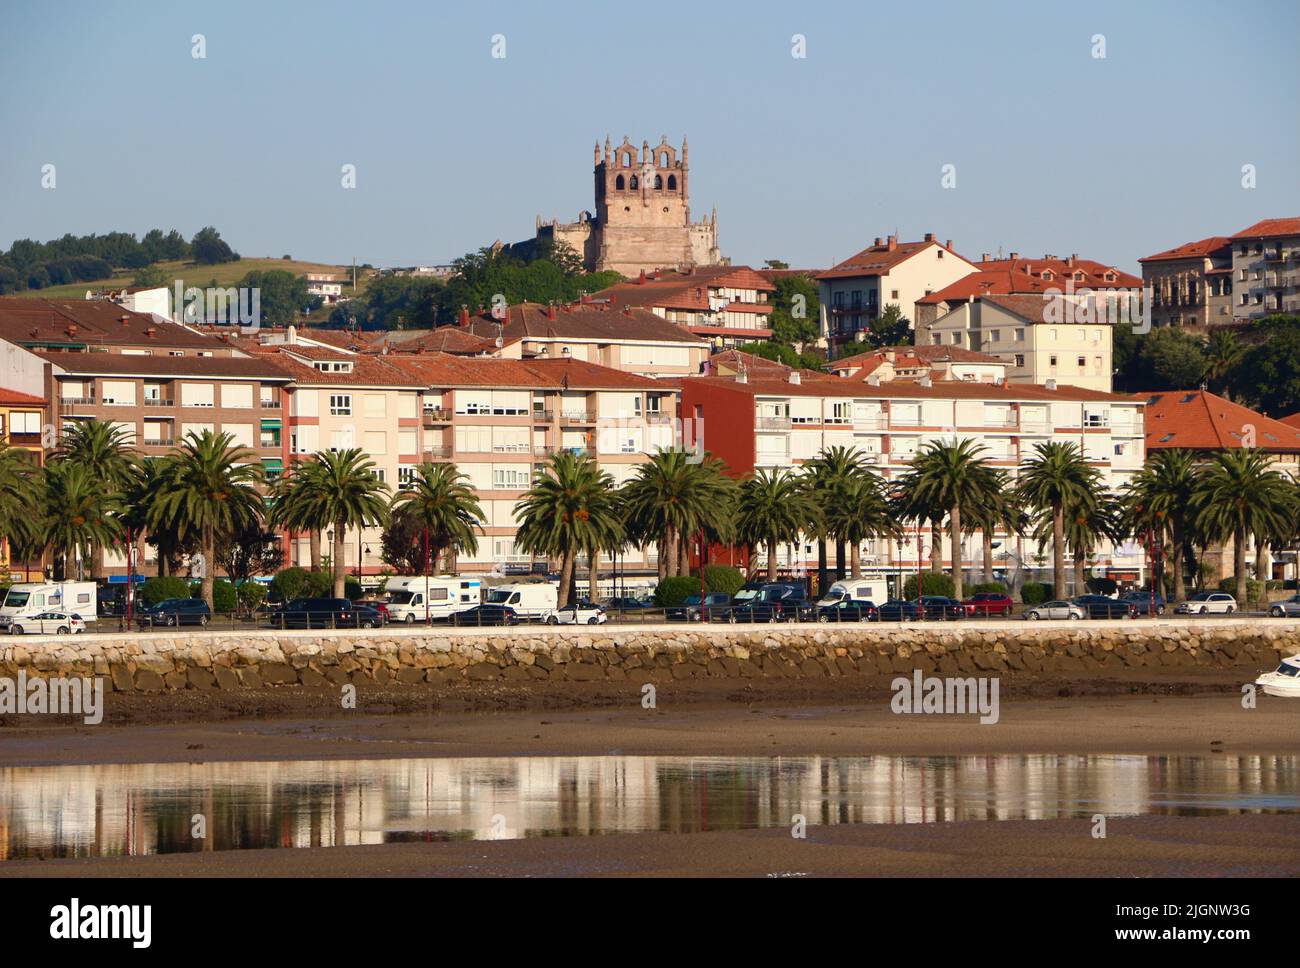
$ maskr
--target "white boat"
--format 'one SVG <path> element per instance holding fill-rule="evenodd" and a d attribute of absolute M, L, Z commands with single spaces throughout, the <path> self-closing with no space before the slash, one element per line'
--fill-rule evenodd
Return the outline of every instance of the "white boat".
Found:
<path fill-rule="evenodd" d="M 1276 671 L 1261 674 L 1255 682 L 1267 695 L 1291 698 L 1300 698 L 1300 653 L 1283 659 Z"/>

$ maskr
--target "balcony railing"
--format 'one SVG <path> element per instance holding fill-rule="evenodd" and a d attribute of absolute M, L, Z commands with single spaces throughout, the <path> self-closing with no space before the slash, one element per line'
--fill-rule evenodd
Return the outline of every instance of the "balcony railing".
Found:
<path fill-rule="evenodd" d="M 281 409 L 282 405 L 278 400 L 266 400 L 264 399 L 260 401 L 260 409 Z"/>
<path fill-rule="evenodd" d="M 452 455 L 452 448 L 448 447 L 434 447 L 426 448 L 423 452 L 424 460 L 429 462 L 450 459 Z"/>
<path fill-rule="evenodd" d="M 596 413 L 589 411 L 561 411 L 560 418 L 562 423 L 594 423 L 596 420 Z"/>
<path fill-rule="evenodd" d="M 780 430 L 789 429 L 792 425 L 790 417 L 758 417 L 756 424 L 757 429 L 765 429 Z"/>
<path fill-rule="evenodd" d="M 1014 429 L 1018 427 L 1019 421 L 1012 416 L 1007 418 L 985 418 L 983 422 L 982 426 L 986 428 L 1003 429 Z"/>
<path fill-rule="evenodd" d="M 68 397 L 60 398 L 60 402 L 61 406 L 93 406 L 96 401 L 94 397 Z"/>
<path fill-rule="evenodd" d="M 436 423 L 449 422 L 452 418 L 452 413 L 450 409 L 446 408 L 431 408 L 425 407 L 422 416 L 425 425 Z"/>
<path fill-rule="evenodd" d="M 536 422 L 550 423 L 554 418 L 554 411 L 547 409 L 535 410 L 532 413 L 533 420 Z"/>
<path fill-rule="evenodd" d="M 175 443 L 174 438 L 148 438 L 141 441 L 142 445 L 148 447 L 171 447 Z"/>
<path fill-rule="evenodd" d="M 887 424 L 883 416 L 874 416 L 872 417 L 862 417 L 854 418 L 853 423 L 854 430 L 882 430 L 886 428 Z"/>
<path fill-rule="evenodd" d="M 152 398 L 145 397 L 143 401 L 143 406 L 148 407 L 174 407 L 176 402 L 172 399 Z"/>
<path fill-rule="evenodd" d="M 557 449 L 553 446 L 547 445 L 535 445 L 533 448 L 534 457 L 546 458 L 555 453 Z"/>
<path fill-rule="evenodd" d="M 653 411 L 645 413 L 645 419 L 647 423 L 654 425 L 659 425 L 671 423 L 675 419 L 673 415 L 668 413 Z"/>

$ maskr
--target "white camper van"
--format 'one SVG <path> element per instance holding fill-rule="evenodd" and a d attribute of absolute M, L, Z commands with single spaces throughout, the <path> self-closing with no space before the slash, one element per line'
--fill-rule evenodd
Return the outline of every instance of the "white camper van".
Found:
<path fill-rule="evenodd" d="M 426 617 L 437 619 L 477 606 L 481 600 L 481 580 L 477 578 L 464 578 L 452 576 L 411 577 L 396 576 L 388 578 L 385 588 L 388 610 L 392 622 L 412 624 L 425 621 Z"/>
<path fill-rule="evenodd" d="M 506 606 L 514 610 L 520 619 L 546 620 L 556 612 L 558 605 L 558 585 L 547 582 L 527 582 L 502 584 L 488 588 L 484 599 L 486 603 Z"/>
<path fill-rule="evenodd" d="M 846 579 L 837 581 L 830 586 L 817 602 L 819 606 L 833 605 L 841 601 L 872 602 L 878 606 L 889 599 L 884 579 L 862 578 L 860 579 Z"/>
<path fill-rule="evenodd" d="M 56 610 L 76 615 L 88 623 L 97 620 L 97 593 L 95 581 L 65 581 L 61 582 L 38 582 L 16 583 L 10 586 L 0 607 L 0 631 L 10 631 L 19 618 L 32 618 L 47 611 Z"/>

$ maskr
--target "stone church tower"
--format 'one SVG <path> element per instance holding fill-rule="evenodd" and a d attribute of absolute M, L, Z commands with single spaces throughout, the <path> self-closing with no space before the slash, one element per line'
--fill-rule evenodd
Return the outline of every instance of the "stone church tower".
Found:
<path fill-rule="evenodd" d="M 716 209 L 707 220 L 690 221 L 688 146 L 684 138 L 680 152 L 664 138 L 653 148 L 644 140 L 639 151 L 627 138 L 615 149 L 607 137 L 602 154 L 599 142 L 593 150 L 595 215 L 583 212 L 576 223 L 537 220 L 537 240 L 552 239 L 565 242 L 581 256 L 588 271 L 614 270 L 626 276 L 636 276 L 642 270 L 726 264 L 718 250 Z"/>

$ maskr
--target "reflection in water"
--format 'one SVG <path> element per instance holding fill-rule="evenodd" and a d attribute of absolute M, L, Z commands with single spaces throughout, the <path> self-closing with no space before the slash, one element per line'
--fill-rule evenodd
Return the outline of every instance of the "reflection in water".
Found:
<path fill-rule="evenodd" d="M 0 770 L 0 858 L 129 855 L 190 851 L 373 844 L 406 840 L 482 839 L 656 831 L 680 833 L 787 825 L 799 813 L 811 824 L 902 823 L 1164 814 L 1300 811 L 1300 756 L 1087 756 L 1017 755 L 1011 756 L 656 757 L 644 756 L 472 758 L 36 767 Z M 206 837 L 193 837 L 194 815 L 204 817 Z"/>

